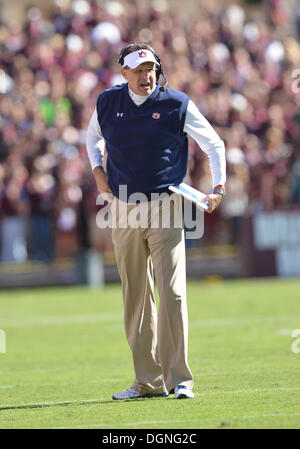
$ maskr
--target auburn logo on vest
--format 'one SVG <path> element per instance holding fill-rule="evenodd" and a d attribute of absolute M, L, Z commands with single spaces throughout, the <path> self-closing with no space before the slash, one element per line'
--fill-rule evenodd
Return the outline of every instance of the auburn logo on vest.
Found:
<path fill-rule="evenodd" d="M 153 113 L 152 116 L 153 119 L 159 119 L 160 118 L 160 114 L 156 112 L 157 113 Z"/>

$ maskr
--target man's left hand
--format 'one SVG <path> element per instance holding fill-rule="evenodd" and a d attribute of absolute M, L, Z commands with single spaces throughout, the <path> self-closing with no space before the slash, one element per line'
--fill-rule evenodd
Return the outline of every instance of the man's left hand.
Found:
<path fill-rule="evenodd" d="M 207 195 L 201 202 L 207 202 L 208 204 L 208 209 L 205 210 L 205 212 L 210 213 L 212 213 L 220 203 L 222 199 L 222 195 L 220 194 L 209 194 L 211 195 Z"/>

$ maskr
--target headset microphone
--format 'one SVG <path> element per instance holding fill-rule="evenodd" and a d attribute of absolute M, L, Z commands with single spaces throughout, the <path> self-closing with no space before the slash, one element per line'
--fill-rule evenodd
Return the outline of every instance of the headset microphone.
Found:
<path fill-rule="evenodd" d="M 148 49 L 152 52 L 158 64 L 158 68 L 156 70 L 156 81 L 158 82 L 160 76 L 161 74 L 164 79 L 164 85 L 160 85 L 160 91 L 166 91 L 168 83 L 168 82 L 163 69 L 161 65 L 160 58 L 158 54 L 149 44 L 140 43 L 136 43 L 134 44 L 130 44 L 122 49 L 119 56 L 118 61 L 122 66 L 124 63 L 124 59 L 125 55 L 127 52 L 131 47 L 135 47 L 137 45 L 146 45 Z"/>
<path fill-rule="evenodd" d="M 164 85 L 161 85 L 160 90 L 161 91 L 166 91 L 167 85 L 168 85 L 168 81 L 166 77 L 163 69 L 161 67 L 161 75 L 163 76 L 164 80 Z"/>

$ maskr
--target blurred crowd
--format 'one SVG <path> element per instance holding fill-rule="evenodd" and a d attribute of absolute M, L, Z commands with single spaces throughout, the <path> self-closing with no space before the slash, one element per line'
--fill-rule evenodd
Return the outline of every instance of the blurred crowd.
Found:
<path fill-rule="evenodd" d="M 227 162 L 227 194 L 219 209 L 208 218 L 208 238 L 213 242 L 219 238 L 215 231 L 221 223 L 226 232 L 222 234 L 223 243 L 237 243 L 241 217 L 264 210 L 300 206 L 300 196 L 300 9 L 290 8 L 290 3 L 283 0 L 265 0 L 258 12 L 230 1 L 199 1 L 191 14 L 178 11 L 167 0 L 139 1 L 54 0 L 47 15 L 40 10 L 38 2 L 27 10 L 23 21 L 10 20 L 0 24 L 0 261 L 29 259 L 47 261 L 57 257 L 75 256 L 79 251 L 93 247 L 103 252 L 112 250 L 109 234 L 96 228 L 97 192 L 85 149 L 85 133 L 99 93 L 105 89 L 123 81 L 117 61 L 120 49 L 130 42 L 148 42 L 159 53 L 170 87 L 184 91 L 191 97 L 225 142 Z M 211 180 L 207 157 L 191 139 L 189 147 L 190 155 L 187 181 L 207 194 L 211 191 Z"/>

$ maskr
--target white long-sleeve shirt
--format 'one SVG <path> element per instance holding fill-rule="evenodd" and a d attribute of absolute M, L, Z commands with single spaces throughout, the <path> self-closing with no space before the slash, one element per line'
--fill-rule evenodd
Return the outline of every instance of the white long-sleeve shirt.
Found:
<path fill-rule="evenodd" d="M 202 115 L 193 101 L 189 99 L 184 126 L 184 131 L 196 141 L 199 146 L 208 156 L 212 179 L 213 186 L 220 185 L 225 185 L 226 177 L 226 164 L 224 143 L 204 116 Z M 86 141 L 87 151 L 92 170 L 99 166 L 103 166 L 102 162 L 105 143 L 98 120 L 96 107 L 93 113 L 87 130 Z M 147 100 L 148 96 L 140 96 L 135 94 L 129 89 L 130 96 L 137 106 L 140 106 L 143 102 Z"/>

